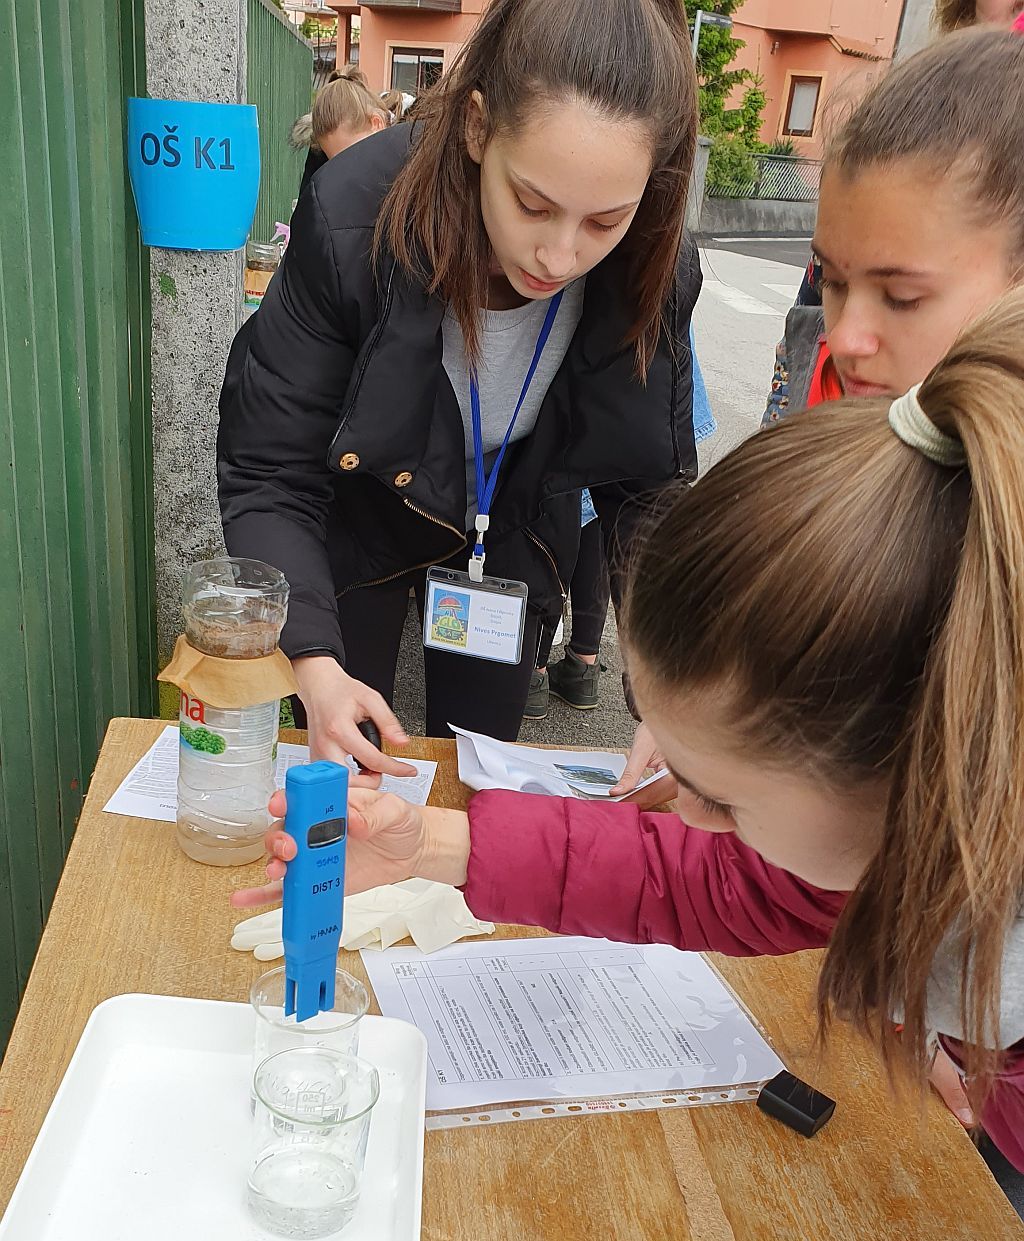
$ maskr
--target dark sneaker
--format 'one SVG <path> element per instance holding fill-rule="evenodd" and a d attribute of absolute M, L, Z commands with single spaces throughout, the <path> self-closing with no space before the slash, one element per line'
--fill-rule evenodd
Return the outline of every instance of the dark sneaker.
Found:
<path fill-rule="evenodd" d="M 592 665 L 585 663 L 567 646 L 564 659 L 551 665 L 549 669 L 550 692 L 574 708 L 580 710 L 595 709 L 599 704 L 599 683 L 601 668 L 599 660 Z"/>
<path fill-rule="evenodd" d="M 542 720 L 547 717 L 549 708 L 549 681 L 547 671 L 540 672 L 535 671 L 531 679 L 529 693 L 523 715 L 524 720 Z"/>

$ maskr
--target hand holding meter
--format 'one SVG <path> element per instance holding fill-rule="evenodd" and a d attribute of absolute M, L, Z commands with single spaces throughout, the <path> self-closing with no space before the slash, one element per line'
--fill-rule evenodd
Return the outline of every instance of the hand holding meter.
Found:
<path fill-rule="evenodd" d="M 289 769 L 286 778 L 287 811 L 283 829 L 296 841 L 297 855 L 288 865 L 283 887 L 283 940 L 285 952 L 285 1014 L 303 1021 L 332 1008 L 343 912 L 349 768 L 333 762 L 322 761 Z"/>

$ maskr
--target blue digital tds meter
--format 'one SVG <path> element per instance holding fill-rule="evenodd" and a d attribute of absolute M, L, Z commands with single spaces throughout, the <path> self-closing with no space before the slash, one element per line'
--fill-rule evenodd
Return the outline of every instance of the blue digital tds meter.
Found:
<path fill-rule="evenodd" d="M 337 763 L 322 761 L 289 769 L 286 778 L 287 811 L 283 829 L 295 840 L 298 850 L 296 858 L 288 864 L 283 890 L 283 940 L 285 952 L 285 1013 L 301 1022 L 333 1007 L 335 995 L 335 980 L 343 914 L 348 781 L 349 769 Z"/>

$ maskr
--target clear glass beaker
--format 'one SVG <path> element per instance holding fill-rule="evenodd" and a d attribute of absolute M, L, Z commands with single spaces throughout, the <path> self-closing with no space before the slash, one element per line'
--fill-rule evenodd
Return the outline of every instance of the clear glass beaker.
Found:
<path fill-rule="evenodd" d="M 255 1015 L 254 1055 L 253 1065 L 254 1075 L 264 1060 L 282 1051 L 302 1047 L 322 1047 L 351 1056 L 358 1055 L 360 1021 L 369 1008 L 369 993 L 359 980 L 340 968 L 335 971 L 335 997 L 333 1007 L 301 1023 L 297 1022 L 295 1016 L 285 1016 L 285 968 L 281 966 L 265 973 L 254 982 L 250 991 L 250 999 Z"/>
<path fill-rule="evenodd" d="M 346 1226 L 356 1212 L 373 1109 L 380 1095 L 377 1069 L 362 1061 L 325 1048 L 304 1047 L 279 1053 L 262 1062 L 255 1076 L 254 1158 L 247 1185 L 249 1210 L 259 1225 L 275 1234 L 304 1241 L 327 1236 Z"/>

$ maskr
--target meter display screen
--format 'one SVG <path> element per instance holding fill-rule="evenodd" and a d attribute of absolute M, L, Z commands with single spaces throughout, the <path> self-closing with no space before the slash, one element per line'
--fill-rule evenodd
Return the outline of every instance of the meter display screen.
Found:
<path fill-rule="evenodd" d="M 346 820 L 343 816 L 322 821 L 313 825 L 308 829 L 307 844 L 309 848 L 322 848 L 336 843 L 344 838 L 346 831 Z"/>

